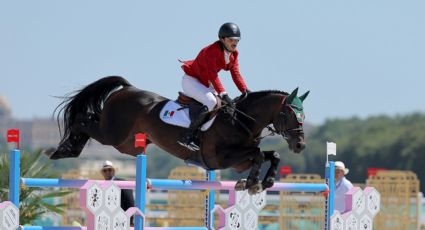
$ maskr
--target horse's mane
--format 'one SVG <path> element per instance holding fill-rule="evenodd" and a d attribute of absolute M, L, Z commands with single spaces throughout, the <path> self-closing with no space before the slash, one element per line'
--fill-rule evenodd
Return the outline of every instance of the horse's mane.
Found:
<path fill-rule="evenodd" d="M 279 90 L 262 90 L 260 91 L 250 92 L 256 94 L 258 93 L 259 94 L 278 94 L 286 96 L 290 94 L 289 93 Z"/>
<path fill-rule="evenodd" d="M 244 96 L 242 93 L 242 95 L 235 98 L 234 101 L 239 105 L 246 104 L 243 102 L 249 101 L 253 101 L 268 95 L 273 94 L 277 94 L 285 96 L 289 95 L 289 93 L 279 90 L 260 90 L 262 91 L 257 91 L 249 92 L 247 96 L 246 97 L 242 97 Z M 249 100 L 245 100 L 248 99 L 249 97 Z"/>

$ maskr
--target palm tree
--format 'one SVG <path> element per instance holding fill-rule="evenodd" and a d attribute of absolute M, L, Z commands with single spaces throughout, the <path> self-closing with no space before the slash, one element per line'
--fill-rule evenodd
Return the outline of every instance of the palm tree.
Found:
<path fill-rule="evenodd" d="M 21 185 L 19 198 L 20 202 L 19 208 L 20 212 L 20 225 L 30 224 L 35 220 L 40 218 L 44 213 L 52 213 L 61 214 L 65 211 L 62 209 L 65 205 L 60 203 L 58 204 L 51 204 L 48 200 L 59 198 L 72 192 L 68 190 L 58 190 L 52 191 L 52 189 L 27 187 Z M 50 167 L 50 163 L 41 161 L 41 150 L 33 153 L 23 153 L 21 156 L 21 177 L 30 178 L 57 178 L 56 174 Z M 0 153 L 0 201 L 8 200 L 9 186 L 9 169 L 10 167 L 8 154 Z"/>

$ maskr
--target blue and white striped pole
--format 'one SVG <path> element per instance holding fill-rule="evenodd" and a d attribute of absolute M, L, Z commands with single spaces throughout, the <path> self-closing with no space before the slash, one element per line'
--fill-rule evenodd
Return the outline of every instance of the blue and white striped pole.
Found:
<path fill-rule="evenodd" d="M 329 191 L 326 202 L 325 225 L 325 230 L 329 230 L 330 228 L 330 219 L 333 213 L 334 209 L 334 198 L 335 178 L 335 165 L 333 161 L 329 161 L 326 163 L 325 176 L 325 180 L 328 185 L 329 189 Z"/>
<path fill-rule="evenodd" d="M 15 206 L 19 208 L 20 185 L 20 150 L 16 149 L 11 151 L 10 152 L 10 161 L 9 190 L 9 199 Z"/>
<path fill-rule="evenodd" d="M 210 188 L 206 202 L 206 208 L 205 212 L 206 218 L 205 222 L 207 229 L 213 229 L 214 221 L 214 216 L 212 212 L 213 208 L 214 210 L 215 200 L 215 190 L 211 189 Z M 215 181 L 216 179 L 216 174 L 214 170 L 207 170 L 206 175 L 207 176 L 206 180 L 209 181 Z"/>
<path fill-rule="evenodd" d="M 139 154 L 136 158 L 136 195 L 135 204 L 138 209 L 145 215 L 146 196 L 147 190 L 147 185 L 146 183 L 147 179 L 146 177 L 147 165 L 146 163 L 147 159 L 145 154 Z M 144 224 L 141 216 L 137 215 L 135 217 L 135 230 L 142 230 L 143 228 L 143 224 Z"/>

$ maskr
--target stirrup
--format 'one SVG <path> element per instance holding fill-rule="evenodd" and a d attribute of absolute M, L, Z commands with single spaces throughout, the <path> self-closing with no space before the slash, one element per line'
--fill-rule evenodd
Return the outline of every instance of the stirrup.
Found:
<path fill-rule="evenodd" d="M 184 147 L 185 147 L 190 150 L 193 151 L 198 151 L 200 150 L 199 146 L 194 143 L 195 142 L 191 140 L 190 142 L 189 140 L 189 143 L 184 142 L 180 140 L 178 140 L 177 143 Z"/>
<path fill-rule="evenodd" d="M 195 145 L 194 141 L 192 141 L 187 145 L 188 146 L 186 147 L 192 151 L 199 151 L 200 149 L 200 148 L 196 143 Z"/>

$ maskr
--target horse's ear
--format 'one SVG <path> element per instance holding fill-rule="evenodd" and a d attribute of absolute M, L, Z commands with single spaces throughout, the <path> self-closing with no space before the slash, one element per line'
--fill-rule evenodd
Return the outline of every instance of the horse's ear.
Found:
<path fill-rule="evenodd" d="M 286 101 L 287 103 L 291 103 L 293 100 L 297 95 L 298 91 L 298 86 L 291 94 L 287 96 Z"/>
<path fill-rule="evenodd" d="M 307 92 L 303 94 L 303 95 L 299 97 L 301 101 L 304 101 L 307 96 L 309 95 L 310 91 L 307 91 Z"/>

